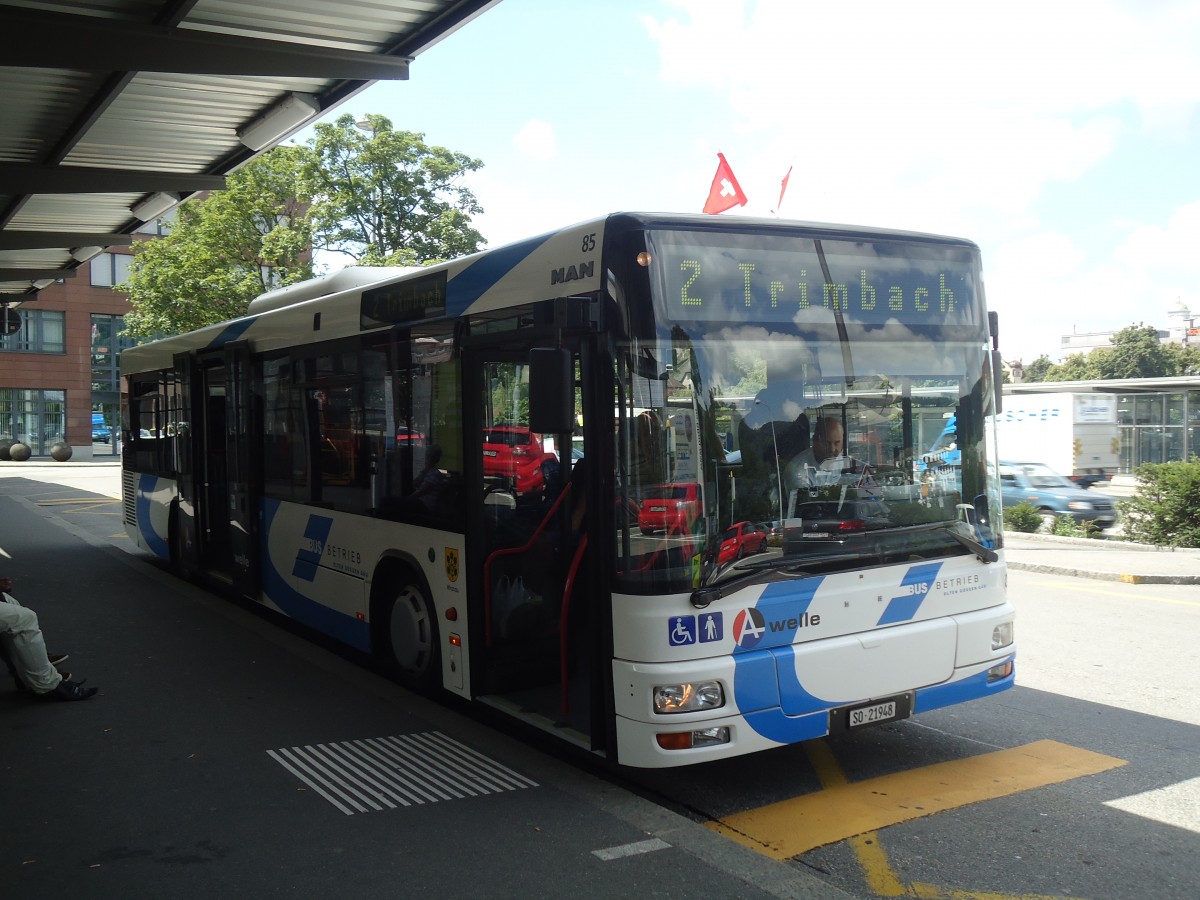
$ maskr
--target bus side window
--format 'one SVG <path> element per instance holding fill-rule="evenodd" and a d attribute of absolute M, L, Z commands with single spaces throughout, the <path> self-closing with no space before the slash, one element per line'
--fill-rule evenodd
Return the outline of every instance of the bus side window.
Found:
<path fill-rule="evenodd" d="M 651 410 L 645 410 L 634 419 L 634 439 L 631 451 L 631 473 L 634 479 L 642 484 L 652 484 L 661 483 L 664 479 L 663 469 L 662 430 L 656 413 Z"/>

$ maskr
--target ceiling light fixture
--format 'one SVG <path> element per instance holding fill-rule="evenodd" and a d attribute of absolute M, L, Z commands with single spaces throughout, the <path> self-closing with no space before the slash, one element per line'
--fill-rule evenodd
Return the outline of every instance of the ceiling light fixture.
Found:
<path fill-rule="evenodd" d="M 81 263 L 86 262 L 103 252 L 104 248 L 100 246 L 84 246 L 71 249 L 70 254 L 72 258 Z"/>
<path fill-rule="evenodd" d="M 32 281 L 32 285 L 35 289 L 40 290 L 48 287 L 56 282 L 56 279 L 50 278 Z"/>
<path fill-rule="evenodd" d="M 265 113 L 238 131 L 237 136 L 242 143 L 251 149 L 257 151 L 269 146 L 298 128 L 307 121 L 321 112 L 320 102 L 314 94 L 291 92 Z"/>
<path fill-rule="evenodd" d="M 146 222 L 156 218 L 180 202 L 180 195 L 169 192 L 156 192 L 130 208 L 131 214 L 141 221 Z"/>

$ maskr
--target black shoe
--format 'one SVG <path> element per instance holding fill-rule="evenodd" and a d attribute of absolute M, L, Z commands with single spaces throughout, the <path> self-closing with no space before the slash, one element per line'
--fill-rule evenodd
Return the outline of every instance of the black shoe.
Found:
<path fill-rule="evenodd" d="M 72 681 L 65 677 L 55 689 L 41 696 L 42 698 L 50 700 L 75 701 L 88 699 L 98 692 L 98 688 L 93 687 L 85 688 L 81 682 Z"/>

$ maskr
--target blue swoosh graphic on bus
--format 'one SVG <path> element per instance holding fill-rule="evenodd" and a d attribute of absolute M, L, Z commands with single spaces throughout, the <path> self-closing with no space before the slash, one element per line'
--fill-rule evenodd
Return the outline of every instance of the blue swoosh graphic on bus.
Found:
<path fill-rule="evenodd" d="M 232 321 L 216 335 L 207 345 L 207 349 L 218 348 L 238 339 L 249 329 L 256 320 L 257 316 Z"/>
<path fill-rule="evenodd" d="M 761 736 L 780 743 L 791 743 L 827 734 L 828 717 L 825 711 L 832 704 L 809 693 L 800 682 L 796 670 L 793 639 L 825 576 L 818 576 L 795 583 L 767 585 L 755 608 L 761 612 L 770 643 L 786 645 L 775 649 L 747 651 L 734 647 L 734 698 L 748 725 Z M 790 709 L 805 711 L 798 715 L 786 714 L 781 703 L 781 695 Z"/>
<path fill-rule="evenodd" d="M 1013 686 L 1015 679 L 1015 666 L 1014 672 L 1005 678 L 989 682 L 987 670 L 956 681 L 919 690 L 915 692 L 913 711 L 914 715 L 934 709 L 988 696 Z M 997 666 L 1005 660 L 995 660 Z"/>
<path fill-rule="evenodd" d="M 321 558 L 333 525 L 333 518 L 326 516 L 320 516 L 313 514 L 309 518 L 304 534 L 305 543 L 299 548 L 291 575 L 310 582 L 314 582 Z"/>
<path fill-rule="evenodd" d="M 911 567 L 901 581 L 900 586 L 910 588 L 904 594 L 892 598 L 876 625 L 886 625 L 909 621 L 913 619 L 935 580 L 942 563 L 936 562 Z"/>
<path fill-rule="evenodd" d="M 270 555 L 269 538 L 273 521 L 281 505 L 279 500 L 263 500 L 263 526 L 261 544 L 262 576 L 262 588 L 264 596 L 279 608 L 284 614 L 361 650 L 369 652 L 371 648 L 369 623 L 331 609 L 304 595 L 291 586 L 276 567 Z"/>
<path fill-rule="evenodd" d="M 148 549 L 158 557 L 164 559 L 170 559 L 170 551 L 168 541 L 154 531 L 151 519 L 151 496 L 156 487 L 157 480 L 156 476 L 143 474 L 139 478 L 136 494 L 136 515 L 139 530 Z"/>
<path fill-rule="evenodd" d="M 473 263 L 449 280 L 447 284 L 447 316 L 461 315 L 487 291 L 530 254 L 545 242 L 545 236 L 527 240 L 489 253 Z"/>

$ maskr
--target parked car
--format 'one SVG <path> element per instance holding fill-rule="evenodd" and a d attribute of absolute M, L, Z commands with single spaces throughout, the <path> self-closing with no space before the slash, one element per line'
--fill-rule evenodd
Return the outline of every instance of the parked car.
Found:
<path fill-rule="evenodd" d="M 782 526 L 779 520 L 772 520 L 755 523 L 755 528 L 763 532 L 767 537 L 778 536 L 782 536 Z"/>
<path fill-rule="evenodd" d="M 92 413 L 92 438 L 93 442 L 109 443 L 111 439 L 111 433 L 109 428 L 106 424 L 102 413 Z"/>
<path fill-rule="evenodd" d="M 765 551 L 767 544 L 767 535 L 760 525 L 744 521 L 732 525 L 719 536 L 720 546 L 718 557 L 718 564 L 723 565 L 741 559 L 746 555 Z"/>
<path fill-rule="evenodd" d="M 396 431 L 396 442 L 398 446 L 426 446 L 426 436 L 422 433 L 411 429 L 402 425 L 398 425 Z"/>
<path fill-rule="evenodd" d="M 483 469 L 485 477 L 500 477 L 511 481 L 517 495 L 521 495 L 542 490 L 551 472 L 559 464 L 556 455 L 545 450 L 542 435 L 532 432 L 525 426 L 500 424 L 485 429 L 483 437 Z"/>
<path fill-rule="evenodd" d="M 1100 492 L 1080 488 L 1069 479 L 1043 464 L 1031 462 L 1000 461 L 999 466 L 1003 506 L 1007 508 L 1025 501 L 1038 509 L 1047 525 L 1052 525 L 1058 515 L 1069 515 L 1076 523 L 1091 522 L 1102 529 L 1112 526 L 1116 519 L 1114 501 Z"/>
<path fill-rule="evenodd" d="M 1111 474 L 1105 472 L 1101 470 L 1094 470 L 1089 472 L 1080 474 L 1074 474 L 1069 476 L 1071 481 L 1081 488 L 1086 489 L 1100 483 L 1106 483 L 1111 480 Z"/>
<path fill-rule="evenodd" d="M 817 552 L 821 546 L 833 542 L 843 543 L 865 535 L 870 531 L 886 527 L 891 524 L 885 503 L 879 500 L 863 499 L 821 500 L 798 503 L 793 511 L 793 517 L 785 520 L 782 545 L 784 554 Z"/>
<path fill-rule="evenodd" d="M 660 531 L 671 533 L 690 533 L 701 512 L 699 485 L 695 483 L 670 483 L 650 487 L 641 502 L 638 517 L 638 524 L 642 533 L 647 535 Z"/>

